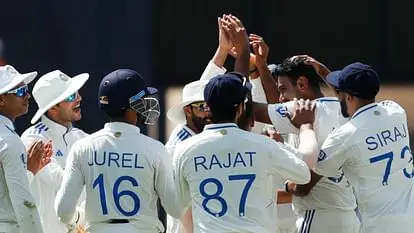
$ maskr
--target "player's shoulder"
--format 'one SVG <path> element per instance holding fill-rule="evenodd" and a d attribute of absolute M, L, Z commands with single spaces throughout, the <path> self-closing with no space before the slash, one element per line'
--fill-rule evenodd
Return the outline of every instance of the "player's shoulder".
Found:
<path fill-rule="evenodd" d="M 70 134 L 76 137 L 77 138 L 83 138 L 89 135 L 89 134 L 78 128 L 74 127 L 70 130 Z"/>
<path fill-rule="evenodd" d="M 170 135 L 170 136 L 166 144 L 166 146 L 171 147 L 175 147 L 175 145 L 183 141 L 188 139 L 188 138 L 192 137 L 193 133 L 183 125 L 181 124 L 180 124 L 176 126 Z"/>
<path fill-rule="evenodd" d="M 28 128 L 23 132 L 21 137 L 23 141 L 26 137 L 29 138 L 40 138 L 44 139 L 45 138 L 49 138 L 49 127 L 41 121 L 33 125 Z"/>
<path fill-rule="evenodd" d="M 385 109 L 389 112 L 396 113 L 404 113 L 405 115 L 405 111 L 403 107 L 396 102 L 391 100 L 385 100 L 380 102 L 379 101 L 378 106 L 379 106 Z"/>
<path fill-rule="evenodd" d="M 349 121 L 339 127 L 334 129 L 328 136 L 329 139 L 333 139 L 345 142 L 346 141 L 348 141 L 353 138 L 354 134 L 355 136 L 358 131 L 358 127 L 359 128 L 358 124 L 355 124 L 351 121 Z"/>

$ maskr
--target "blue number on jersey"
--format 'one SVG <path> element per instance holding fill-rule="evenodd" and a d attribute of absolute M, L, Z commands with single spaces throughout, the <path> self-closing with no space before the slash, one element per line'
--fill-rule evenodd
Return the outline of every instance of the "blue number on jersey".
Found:
<path fill-rule="evenodd" d="M 131 186 L 137 187 L 138 183 L 136 179 L 130 176 L 120 176 L 115 182 L 112 191 L 115 205 L 122 214 L 126 216 L 131 216 L 135 215 L 139 212 L 140 206 L 140 200 L 137 194 L 130 190 L 126 190 L 119 192 L 119 187 L 122 181 L 128 181 L 133 185 Z M 104 177 L 101 172 L 95 180 L 93 184 L 93 190 L 97 185 L 99 189 L 100 200 L 103 214 L 104 215 L 108 215 L 108 210 L 106 200 L 106 194 L 104 184 Z M 125 210 L 120 204 L 120 200 L 122 196 L 128 196 L 132 198 L 134 202 L 134 206 L 133 210 L 129 211 Z"/>
<path fill-rule="evenodd" d="M 213 178 L 207 178 L 200 183 L 199 189 L 200 193 L 204 198 L 202 205 L 205 211 L 213 216 L 217 217 L 221 217 L 226 213 L 228 208 L 227 203 L 220 195 L 223 191 L 223 186 L 221 182 L 217 179 Z M 250 188 L 256 177 L 256 174 L 245 174 L 241 175 L 229 175 L 229 181 L 248 180 L 241 194 L 239 205 L 239 216 L 245 216 L 245 206 L 248 193 Z M 222 207 L 220 211 L 215 213 L 208 208 L 207 203 L 211 200 L 215 200 L 219 201 Z M 205 190 L 205 186 L 210 183 L 214 183 L 217 188 L 215 193 L 211 194 L 207 194 Z"/>
<path fill-rule="evenodd" d="M 384 186 L 388 185 L 388 179 L 390 174 L 392 163 L 394 157 L 394 153 L 393 152 L 389 152 L 384 154 L 370 158 L 370 163 L 375 163 L 383 160 L 387 160 L 387 161 L 383 177 L 382 184 Z M 409 162 L 411 165 L 413 158 L 411 152 L 408 146 L 406 146 L 402 149 L 400 158 L 404 160 L 406 152 L 409 152 L 411 157 L 410 158 Z M 410 172 L 412 173 L 407 172 L 406 168 L 404 168 L 403 171 L 404 176 L 408 178 L 412 178 L 414 175 L 414 169 Z"/>

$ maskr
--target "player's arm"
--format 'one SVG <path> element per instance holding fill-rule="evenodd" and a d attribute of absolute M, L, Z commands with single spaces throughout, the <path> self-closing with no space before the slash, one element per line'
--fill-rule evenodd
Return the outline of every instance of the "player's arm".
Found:
<path fill-rule="evenodd" d="M 78 201 L 80 195 L 84 186 L 84 177 L 81 170 L 81 165 L 80 156 L 83 152 L 78 143 L 75 143 L 71 149 L 68 155 L 67 162 L 67 167 L 64 173 L 63 180 L 60 188 L 57 194 L 55 201 L 55 208 L 60 221 L 65 224 L 73 224 L 79 222 L 80 214 L 76 210 L 76 205 Z"/>
<path fill-rule="evenodd" d="M 292 193 L 280 190 L 278 190 L 277 193 L 278 193 L 277 196 L 277 204 L 283 204 L 292 203 L 293 197 Z"/>
<path fill-rule="evenodd" d="M 5 144 L 1 145 L 1 149 L 0 158 L 0 163 L 4 171 L 4 175 L 11 201 L 17 220 L 17 222 L 21 229 L 21 232 L 30 232 L 39 233 L 43 232 L 37 207 L 30 192 L 28 179 L 26 173 L 26 169 L 24 164 L 20 155 L 24 156 L 26 155 L 10 142 L 7 149 Z"/>
<path fill-rule="evenodd" d="M 184 141 L 177 146 L 175 152 L 174 150 L 173 161 L 174 178 L 175 186 L 175 192 L 177 192 L 180 208 L 182 208 L 181 218 L 187 211 L 187 218 L 188 216 L 188 209 L 191 208 L 191 197 L 190 192 L 189 185 L 186 179 L 184 168 L 185 161 L 184 160 L 185 144 L 186 142 Z"/>
<path fill-rule="evenodd" d="M 213 57 L 209 62 L 207 66 L 201 76 L 200 80 L 208 80 L 214 77 L 214 76 L 223 74 L 227 71 L 224 67 L 225 62 L 229 53 L 233 46 L 233 45 L 228 35 L 224 30 L 221 23 L 220 18 L 217 19 L 217 20 L 219 32 L 219 44 L 217 49 Z"/>
<path fill-rule="evenodd" d="M 172 162 L 170 157 L 168 153 L 164 147 L 160 147 L 158 160 L 156 161 L 155 170 L 155 189 L 161 201 L 162 206 L 165 208 L 166 212 L 172 216 L 172 217 L 180 219 L 183 214 L 184 210 L 179 204 L 180 202 L 179 193 L 175 189 L 175 178 L 172 166 Z"/>
<path fill-rule="evenodd" d="M 347 125 L 345 125 L 332 132 L 324 142 L 319 153 L 318 161 L 314 169 L 314 173 L 327 177 L 336 177 L 341 174 L 340 168 L 353 156 L 352 135 L 353 132 L 348 129 Z"/>
<path fill-rule="evenodd" d="M 311 175 L 311 179 L 309 183 L 300 185 L 298 184 L 291 183 L 290 181 L 287 181 L 286 187 L 288 187 L 288 190 L 285 190 L 289 193 L 291 193 L 297 196 L 307 196 L 310 192 L 313 187 L 317 184 L 322 177 L 311 170 L 310 171 Z"/>
<path fill-rule="evenodd" d="M 269 140 L 269 144 L 272 148 L 271 156 L 269 163 L 274 174 L 278 174 L 285 180 L 290 180 L 295 183 L 301 184 L 305 184 L 309 182 L 310 178 L 310 174 L 309 169 L 305 162 L 297 157 L 297 156 L 290 151 L 286 149 L 282 143 L 275 142 Z"/>
<path fill-rule="evenodd" d="M 184 215 L 181 219 L 181 223 L 183 226 L 186 232 L 187 233 L 193 233 L 193 223 L 192 212 L 192 208 L 188 208 L 188 209 Z"/>
<path fill-rule="evenodd" d="M 276 83 L 269 69 L 267 64 L 267 60 L 269 52 L 269 47 L 261 36 L 254 34 L 250 34 L 249 39 L 252 45 L 255 56 L 255 59 L 254 59 L 257 70 L 260 76 L 261 83 L 265 94 L 267 103 L 279 103 L 279 92 L 276 86 Z"/>

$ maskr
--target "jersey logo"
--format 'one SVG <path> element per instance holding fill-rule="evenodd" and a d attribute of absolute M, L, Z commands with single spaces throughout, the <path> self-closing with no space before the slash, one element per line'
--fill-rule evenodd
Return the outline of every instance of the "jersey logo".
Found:
<path fill-rule="evenodd" d="M 27 157 L 25 153 L 22 153 L 21 156 L 21 160 L 24 165 L 24 168 L 26 168 L 27 162 Z"/>
<path fill-rule="evenodd" d="M 44 132 L 48 131 L 49 128 L 45 125 L 43 123 L 39 122 L 34 128 L 32 132 L 34 134 L 42 134 Z"/>
<path fill-rule="evenodd" d="M 276 111 L 283 117 L 287 117 L 288 113 L 287 107 L 284 105 L 279 105 L 276 107 Z"/>
<path fill-rule="evenodd" d="M 62 150 L 58 150 L 56 153 L 56 156 L 60 156 L 58 157 L 64 156 L 62 152 L 60 151 Z"/>
<path fill-rule="evenodd" d="M 320 150 L 317 162 L 319 162 L 325 159 L 326 159 L 327 155 L 326 154 L 323 150 Z"/>

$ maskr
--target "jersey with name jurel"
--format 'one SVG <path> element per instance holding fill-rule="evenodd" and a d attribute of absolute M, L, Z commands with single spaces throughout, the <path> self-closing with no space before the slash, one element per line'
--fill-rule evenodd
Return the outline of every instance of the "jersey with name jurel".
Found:
<path fill-rule="evenodd" d="M 294 196 L 293 201 L 294 209 L 296 213 L 307 210 L 316 209 L 345 210 L 352 210 L 356 208 L 356 201 L 352 188 L 347 179 L 342 172 L 331 177 L 324 177 L 315 185 L 307 196 L 301 197 Z M 346 121 L 341 114 L 340 105 L 338 99 L 333 97 L 324 97 L 313 100 L 316 101 L 314 129 L 320 147 L 324 141 L 332 131 L 339 127 Z M 269 116 L 276 130 L 281 133 L 285 133 L 298 134 L 298 129 L 292 125 L 288 117 L 288 112 L 293 113 L 293 101 L 289 102 L 269 105 L 268 110 Z"/>
<path fill-rule="evenodd" d="M 358 207 L 361 214 L 363 227 L 366 228 L 383 225 L 388 225 L 393 228 L 406 227 L 412 231 L 414 223 L 414 201 L 413 178 L 414 174 L 413 167 L 413 158 L 410 150 L 409 133 L 407 126 L 407 117 L 404 109 L 393 101 L 385 101 L 378 103 L 374 103 L 360 108 L 353 116 L 350 121 L 332 133 L 324 143 L 321 150 L 322 160 L 317 164 L 315 172 L 325 176 L 333 176 L 341 166 L 354 188 L 358 203 Z"/>
<path fill-rule="evenodd" d="M 176 207 L 176 200 L 172 176 L 171 160 L 165 148 L 160 142 L 141 134 L 139 128 L 133 125 L 119 122 L 105 123 L 105 128 L 77 142 L 71 150 L 68 159 L 68 164 L 62 186 L 57 196 L 57 213 L 65 221 L 70 221 L 74 216 L 74 205 L 84 185 L 86 186 L 86 219 L 87 225 L 96 222 L 102 222 L 112 219 L 128 219 L 135 222 L 139 230 L 149 232 L 157 230 L 163 231 L 162 223 L 157 219 L 156 202 L 159 197 L 167 212 L 173 216 L 178 217 L 181 213 Z"/>
<path fill-rule="evenodd" d="M 173 160 L 175 181 L 184 209 L 192 205 L 193 212 L 194 232 L 277 232 L 277 212 L 275 200 L 276 186 L 272 181 L 274 176 L 284 177 L 300 184 L 307 183 L 310 178 L 309 169 L 304 162 L 285 149 L 283 144 L 278 143 L 267 137 L 255 134 L 239 129 L 236 124 L 212 124 L 206 126 L 203 132 L 184 141 L 178 145 L 175 151 Z"/>

